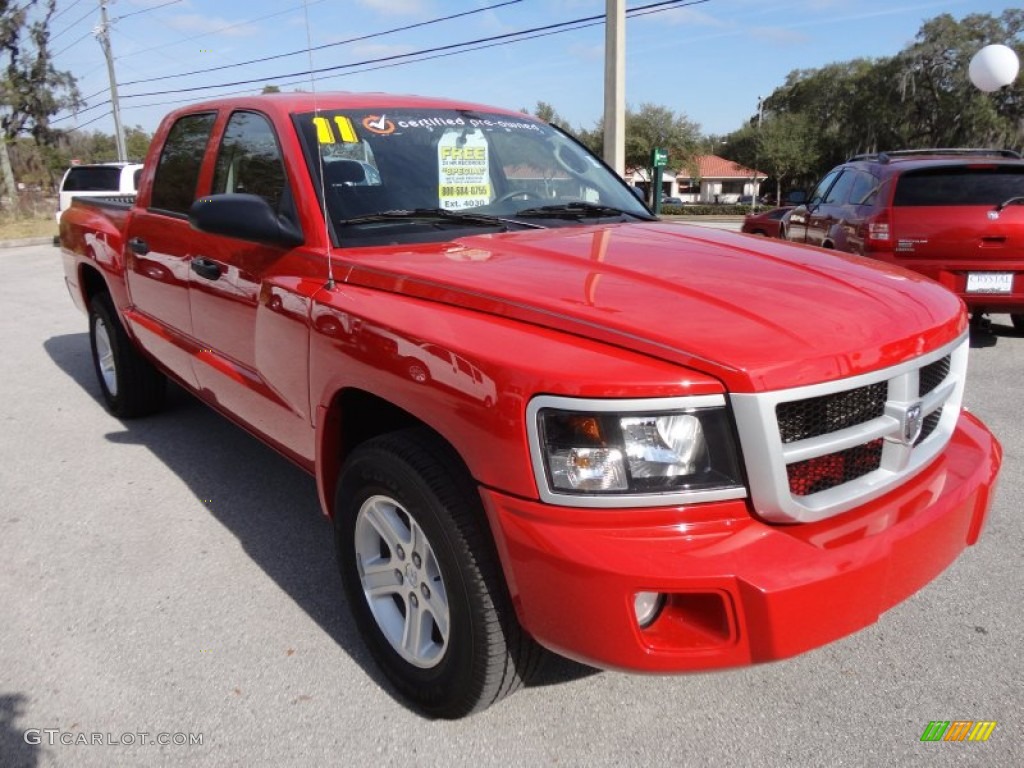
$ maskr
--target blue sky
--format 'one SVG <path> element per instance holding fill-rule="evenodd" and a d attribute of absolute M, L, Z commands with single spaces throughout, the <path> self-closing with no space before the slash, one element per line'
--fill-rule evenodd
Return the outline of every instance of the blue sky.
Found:
<path fill-rule="evenodd" d="M 264 83 L 278 84 L 283 90 L 312 89 L 309 76 L 280 77 L 311 69 L 307 46 L 331 46 L 311 52 L 313 68 L 338 67 L 604 14 L 606 0 L 518 0 L 500 5 L 504 0 L 142 0 L 110 0 L 109 11 L 124 123 L 153 131 L 164 114 L 177 105 L 218 95 L 258 92 Z M 649 102 L 668 107 L 699 123 L 704 133 L 721 134 L 736 129 L 756 111 L 758 97 L 768 96 L 793 69 L 816 68 L 835 61 L 892 55 L 912 41 L 923 21 L 945 12 L 959 18 L 971 13 L 999 14 L 1012 3 L 979 0 L 798 0 L 710 0 L 628 19 L 626 34 L 626 99 L 633 108 Z M 519 42 L 395 66 L 368 65 L 317 75 L 316 90 L 384 91 L 459 98 L 510 108 L 533 108 L 539 100 L 552 104 L 574 127 L 592 127 L 603 114 L 603 23 Z M 98 0 L 59 0 L 51 44 L 58 68 L 74 72 L 89 107 L 76 117 L 59 121 L 56 126 L 113 132 L 106 65 L 92 30 L 99 22 Z M 344 44 L 335 43 L 470 11 L 460 18 Z M 235 67 L 231 65 L 295 51 L 303 53 Z M 627 10 L 647 5 L 655 0 L 627 0 Z M 219 87 L 190 92 L 156 93 L 201 86 Z M 251 79 L 251 84 L 221 85 Z"/>

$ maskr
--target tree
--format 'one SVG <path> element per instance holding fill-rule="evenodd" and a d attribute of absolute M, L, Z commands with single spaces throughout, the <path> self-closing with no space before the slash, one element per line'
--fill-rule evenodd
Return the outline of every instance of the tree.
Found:
<path fill-rule="evenodd" d="M 560 115 L 553 106 L 546 102 L 542 101 L 538 101 L 532 115 L 544 121 L 555 125 L 566 130 L 570 129 L 569 122 Z"/>
<path fill-rule="evenodd" d="M 50 126 L 50 118 L 63 109 L 78 109 L 83 103 L 77 90 L 74 77 L 70 72 L 55 70 L 49 49 L 49 24 L 56 7 L 56 0 L 43 0 L 42 17 L 29 24 L 29 12 L 39 6 L 39 0 L 25 0 L 21 3 L 11 0 L 0 0 L 0 56 L 4 61 L 0 84 L 0 179 L 13 200 L 17 200 L 17 190 L 7 148 L 20 134 L 29 133 L 37 144 L 51 144 L 57 135 Z"/>
<path fill-rule="evenodd" d="M 981 48 L 990 43 L 1003 43 L 1015 48 L 1019 56 L 1024 57 L 1024 10 L 1008 9 L 997 18 L 987 14 L 970 14 L 958 22 L 947 13 L 925 22 L 913 43 L 895 58 L 898 81 L 906 128 L 905 143 L 915 146 L 955 146 L 976 145 L 1021 147 L 1024 142 L 1024 101 L 1018 88 L 1005 88 L 990 94 L 981 92 L 970 83 L 968 73 L 970 58 Z"/>
<path fill-rule="evenodd" d="M 817 174 L 819 159 L 815 136 L 816 128 L 803 113 L 784 113 L 779 115 L 770 114 L 758 123 L 756 119 L 730 135 L 724 153 L 729 159 L 751 168 L 766 172 L 776 185 L 776 200 L 782 199 L 784 185 L 789 186 L 795 183 L 811 183 Z"/>
<path fill-rule="evenodd" d="M 700 137 L 700 128 L 698 124 L 666 107 L 645 102 L 637 112 L 627 108 L 626 119 L 625 161 L 627 167 L 647 169 L 651 163 L 651 153 L 654 148 L 667 149 L 670 166 L 677 169 L 692 166 L 699 151 Z"/>
<path fill-rule="evenodd" d="M 804 125 L 813 127 L 803 141 L 807 154 L 816 156 L 818 174 L 858 153 L 910 148 L 956 147 L 960 146 L 1024 148 L 1024 98 L 1019 87 L 1004 88 L 994 93 L 982 93 L 968 81 L 969 60 L 985 45 L 998 42 L 1011 46 L 1024 59 L 1024 10 L 1010 8 L 997 17 L 986 14 L 971 14 L 958 21 L 946 13 L 923 23 L 914 41 L 893 57 L 839 62 L 817 69 L 791 71 L 785 82 L 765 100 L 765 125 L 782 116 L 801 116 Z"/>

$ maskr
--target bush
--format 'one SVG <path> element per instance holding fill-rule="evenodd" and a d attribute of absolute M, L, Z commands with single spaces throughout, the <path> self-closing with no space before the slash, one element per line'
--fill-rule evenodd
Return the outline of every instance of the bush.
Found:
<path fill-rule="evenodd" d="M 695 204 L 682 206 L 662 206 L 661 215 L 685 215 L 689 216 L 718 215 L 742 216 L 751 212 L 751 206 L 747 204 L 743 205 L 723 204 Z M 758 205 L 758 211 L 768 210 L 768 206 Z"/>

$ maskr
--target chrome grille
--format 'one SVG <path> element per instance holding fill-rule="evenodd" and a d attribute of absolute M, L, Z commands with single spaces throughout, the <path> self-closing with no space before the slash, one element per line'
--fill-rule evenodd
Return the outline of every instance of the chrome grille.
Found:
<path fill-rule="evenodd" d="M 949 441 L 959 417 L 967 365 L 968 346 L 966 334 L 956 342 L 890 368 L 830 382 L 787 390 L 731 396 L 755 510 L 761 517 L 774 522 L 809 522 L 826 518 L 858 506 L 891 490 L 935 459 Z"/>
<path fill-rule="evenodd" d="M 841 451 L 787 465 L 790 491 L 795 496 L 806 496 L 833 488 L 863 476 L 880 467 L 883 448 L 883 439 L 877 439 L 868 443 Z"/>
<path fill-rule="evenodd" d="M 951 360 L 951 355 L 946 355 L 938 360 L 921 368 L 919 375 L 919 387 L 918 392 L 919 396 L 923 396 L 931 392 L 943 382 L 950 372 Z"/>
<path fill-rule="evenodd" d="M 921 432 L 914 445 L 918 445 L 928 438 L 936 428 L 940 422 L 943 408 L 939 409 L 926 416 L 923 423 Z"/>
<path fill-rule="evenodd" d="M 790 443 L 834 432 L 883 415 L 887 394 L 887 382 L 880 382 L 875 384 L 843 392 L 778 404 L 776 411 L 782 443 Z"/>

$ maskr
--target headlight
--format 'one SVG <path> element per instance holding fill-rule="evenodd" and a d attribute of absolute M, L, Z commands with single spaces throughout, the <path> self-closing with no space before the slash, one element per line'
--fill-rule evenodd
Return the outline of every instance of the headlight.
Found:
<path fill-rule="evenodd" d="M 666 505 L 744 497 L 746 493 L 732 430 L 723 395 L 693 397 L 625 400 L 591 400 L 546 396 L 533 399 L 528 409 L 528 428 L 535 471 L 542 498 L 548 501 L 579 506 Z"/>

